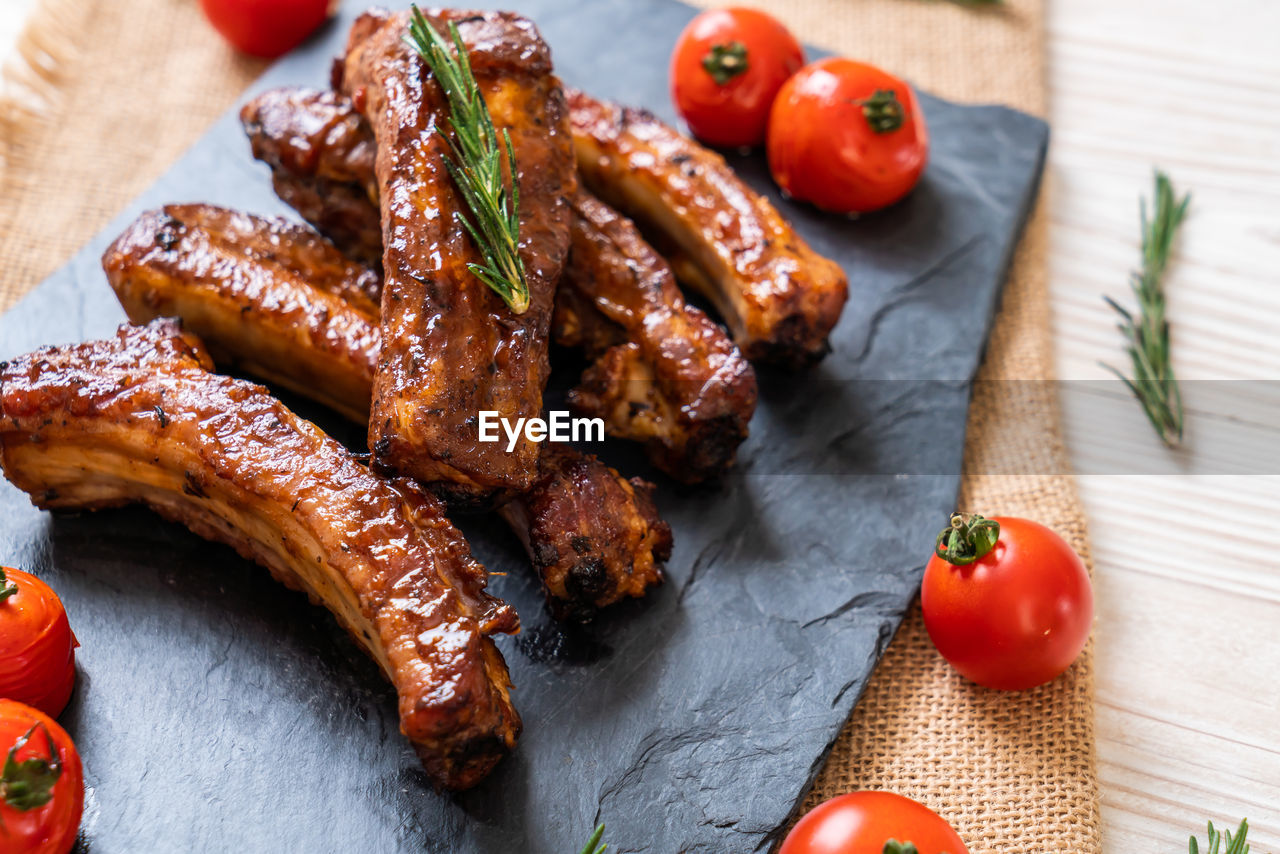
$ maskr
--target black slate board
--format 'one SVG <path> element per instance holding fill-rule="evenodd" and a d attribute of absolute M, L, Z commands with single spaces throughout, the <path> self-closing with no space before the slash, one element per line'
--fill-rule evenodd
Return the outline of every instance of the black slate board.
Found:
<path fill-rule="evenodd" d="M 761 373 L 762 401 L 737 473 L 719 490 L 683 490 L 652 472 L 627 447 L 594 448 L 616 464 L 660 483 L 660 507 L 677 536 L 667 585 L 645 602 L 621 607 L 588 631 L 567 636 L 547 618 L 519 547 L 501 525 L 484 518 L 459 519 L 481 560 L 496 573 L 492 588 L 519 608 L 525 633 L 498 641 L 510 664 L 527 730 L 517 750 L 480 789 L 455 797 L 433 794 L 398 731 L 393 692 L 326 613 L 269 581 L 262 570 L 139 509 L 57 518 L 38 512 L 8 483 L 0 484 L 0 561 L 30 568 L 60 591 L 81 644 L 79 688 L 62 719 L 81 747 L 88 787 L 82 843 L 95 854 L 141 851 L 402 851 L 563 853 L 577 851 L 596 822 L 606 821 L 611 852 L 742 852 L 767 849 L 813 777 L 915 593 L 930 542 L 956 497 L 969 392 L 1011 253 L 1041 171 L 1048 128 L 1037 119 L 1000 107 L 962 107 L 924 96 L 933 156 L 922 184 L 905 203 L 853 222 L 778 201 L 815 248 L 840 260 L 851 277 L 851 297 L 827 361 L 803 376 Z M 123 318 L 97 266 L 101 250 L 140 209 L 170 201 L 211 201 L 264 213 L 284 213 L 230 112 L 178 163 L 81 253 L 0 320 L 0 355 L 108 334 Z M 693 11 L 669 0 L 512 0 L 540 24 L 566 82 L 672 117 L 666 92 L 666 59 L 674 38 Z M 308 45 L 273 67 L 251 90 L 286 84 L 321 85 L 361 3 L 356 2 Z M 778 199 L 759 155 L 733 158 L 746 180 Z M 298 408 L 351 442 L 359 435 L 299 402 Z"/>

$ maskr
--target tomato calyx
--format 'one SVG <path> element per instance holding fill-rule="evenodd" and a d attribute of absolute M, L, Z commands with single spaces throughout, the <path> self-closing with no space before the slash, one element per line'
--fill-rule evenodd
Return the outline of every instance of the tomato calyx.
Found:
<path fill-rule="evenodd" d="M 10 747 L 0 777 L 0 800 L 17 810 L 25 812 L 44 806 L 52 800 L 52 789 L 62 773 L 62 764 L 52 735 L 42 723 L 36 723 Z M 37 727 L 44 733 L 50 757 L 33 757 L 19 762 L 16 755 L 27 743 Z"/>
<path fill-rule="evenodd" d="M 749 67 L 747 46 L 740 41 L 734 41 L 726 44 L 713 44 L 702 60 L 702 66 L 718 85 L 724 86 L 735 77 L 745 73 Z"/>
<path fill-rule="evenodd" d="M 855 99 L 851 102 L 862 108 L 863 115 L 872 131 L 878 134 L 890 133 L 899 129 L 906 123 L 906 109 L 893 89 L 877 89 L 867 98 Z"/>
<path fill-rule="evenodd" d="M 940 532 L 935 542 L 935 554 L 941 559 L 955 566 L 964 566 L 970 564 L 983 557 L 993 549 L 999 537 L 1000 529 L 999 523 L 978 514 L 969 516 L 959 513 L 955 513 L 951 516 L 949 525 Z"/>
<path fill-rule="evenodd" d="M 3 567 L 0 567 L 0 602 L 2 602 L 10 596 L 20 591 L 17 585 L 9 581 L 6 575 Z"/>
<path fill-rule="evenodd" d="M 882 854 L 920 854 L 917 848 L 911 841 L 901 842 L 895 839 L 890 839 L 885 842 Z"/>

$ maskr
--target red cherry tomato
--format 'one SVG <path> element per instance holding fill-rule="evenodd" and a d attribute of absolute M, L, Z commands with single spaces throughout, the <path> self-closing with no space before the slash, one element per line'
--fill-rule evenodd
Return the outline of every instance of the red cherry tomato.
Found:
<path fill-rule="evenodd" d="M 696 16 L 682 32 L 673 51 L 670 67 L 671 94 L 676 107 L 693 134 L 709 144 L 723 146 L 751 146 L 763 143 L 771 105 L 782 84 L 804 64 L 803 48 L 785 26 L 775 18 L 758 10 L 734 7 L 706 11 Z"/>
<path fill-rule="evenodd" d="M 873 66 L 844 58 L 828 58 L 812 63 L 789 79 L 775 98 L 770 117 L 767 148 L 772 177 L 787 194 L 826 210 L 843 213 L 866 212 L 882 208 L 904 197 L 916 185 L 928 161 L 928 132 L 914 92 L 905 82 Z"/>
<path fill-rule="evenodd" d="M 968 854 L 967 848 L 949 824 L 927 807 L 895 793 L 882 791 L 862 791 L 836 797 L 821 804 L 800 819 L 784 841 L 778 854 L 894 854 L 908 850 L 907 843 L 914 845 L 919 854 Z"/>
<path fill-rule="evenodd" d="M 238 50 L 258 57 L 274 58 L 282 55 L 298 45 L 328 18 L 331 8 L 331 0 L 200 0 L 203 11 L 214 28 Z"/>
<path fill-rule="evenodd" d="M 1025 690 L 1047 682 L 1062 674 L 1080 654 L 1088 639 L 1093 619 L 1093 594 L 1086 566 L 1066 542 L 1051 529 L 1030 520 L 1008 517 L 962 519 L 954 516 L 952 526 L 942 533 L 938 548 L 954 560 L 969 559 L 975 547 L 980 556 L 965 565 L 956 565 L 936 555 L 928 561 L 923 582 L 921 600 L 926 627 L 937 649 L 960 674 L 981 685 L 1000 690 Z M 991 535 L 999 533 L 993 547 L 983 553 Z M 994 521 L 998 530 L 978 530 Z"/>
<path fill-rule="evenodd" d="M 23 571 L 0 566 L 0 696 L 32 705 L 51 716 L 59 715 L 71 695 L 75 680 L 74 649 L 77 644 L 61 602 L 57 596 L 43 581 Z"/>
<path fill-rule="evenodd" d="M 49 717 L 36 709 L 9 699 L 0 699 L 0 854 L 67 854 L 74 845 L 83 810 L 84 790 L 82 766 L 77 750 L 67 732 Z"/>

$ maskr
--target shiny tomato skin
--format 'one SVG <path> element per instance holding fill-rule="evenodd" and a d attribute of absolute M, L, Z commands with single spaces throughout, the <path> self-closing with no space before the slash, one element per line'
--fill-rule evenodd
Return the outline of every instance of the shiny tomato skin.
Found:
<path fill-rule="evenodd" d="M 926 627 L 938 651 L 965 677 L 985 687 L 1002 690 L 1025 690 L 1055 679 L 1069 668 L 1087 643 L 1093 620 L 1093 592 L 1088 572 L 1082 560 L 1060 536 L 1051 529 L 1032 520 L 1010 517 L 994 517 L 1001 527 L 995 548 L 968 566 L 955 566 L 934 555 L 927 564 L 920 597 Z"/>
<path fill-rule="evenodd" d="M 5 832 L 0 832 L 0 854 L 67 854 L 74 845 L 83 810 L 84 784 L 81 760 L 69 735 L 54 720 L 38 710 L 10 699 L 0 699 L 0 765 L 5 760 L 11 747 L 36 724 L 27 743 L 14 757 L 20 762 L 33 758 L 47 758 L 50 754 L 49 736 L 62 764 L 62 771 L 51 789 L 52 799 L 45 805 L 28 810 L 20 810 L 0 799 L 0 818 Z"/>
<path fill-rule="evenodd" d="M 913 842 L 920 854 L 968 854 L 968 850 L 961 839 L 945 820 L 923 805 L 895 793 L 883 791 L 860 791 L 836 797 L 819 805 L 799 820 L 784 842 L 778 854 L 882 854 L 886 842 L 892 839 L 902 843 Z"/>
<path fill-rule="evenodd" d="M 298 45 L 327 19 L 330 13 L 331 0 L 200 0 L 205 16 L 219 33 L 238 50 L 257 57 L 274 58 L 282 55 Z"/>
<path fill-rule="evenodd" d="M 845 58 L 828 58 L 812 63 L 790 78 L 778 93 L 770 115 L 767 144 L 768 159 L 774 179 L 788 195 L 833 213 L 865 213 L 885 207 L 905 197 L 920 179 L 928 161 L 928 131 L 914 91 L 905 82 L 873 66 Z M 903 122 L 897 129 L 876 133 L 864 112 L 863 102 L 879 91 L 892 91 L 903 108 Z"/>
<path fill-rule="evenodd" d="M 706 143 L 717 146 L 754 146 L 764 143 L 771 105 L 782 84 L 805 64 L 803 48 L 787 28 L 771 15 L 754 9 L 731 7 L 706 11 L 696 16 L 682 32 L 673 51 L 670 67 L 671 94 L 674 104 L 694 135 Z M 746 47 L 746 70 L 720 84 L 703 65 L 703 61 L 715 45 L 730 45 L 736 42 Z"/>
<path fill-rule="evenodd" d="M 75 680 L 74 649 L 77 644 L 61 601 L 50 587 L 38 578 L 21 570 L 4 567 L 5 582 L 16 587 L 18 591 L 0 601 L 0 697 L 16 700 L 34 706 L 50 716 L 57 716 L 65 706 L 72 692 Z"/>

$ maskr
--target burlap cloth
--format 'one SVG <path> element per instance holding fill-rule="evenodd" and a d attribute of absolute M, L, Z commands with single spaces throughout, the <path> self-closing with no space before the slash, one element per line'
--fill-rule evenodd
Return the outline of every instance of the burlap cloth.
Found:
<path fill-rule="evenodd" d="M 265 66 L 234 54 L 206 26 L 193 0 L 41 0 L 21 43 L 26 62 L 10 68 L 0 121 L 0 308 L 6 307 L 60 265 L 131 198 L 152 183 Z M 1100 850 L 1094 755 L 1091 651 L 1054 684 L 1019 695 L 980 690 L 954 674 L 932 649 L 917 609 L 906 621 L 816 781 L 808 804 L 857 788 L 888 788 L 922 800 L 952 821 L 973 852 L 1091 852 Z M 1042 0 L 1012 0 L 1001 10 L 977 10 L 929 0 L 779 0 L 766 4 L 806 41 L 885 65 L 939 95 L 965 101 L 1002 102 L 1043 116 L 1046 107 Z M 970 415 L 962 507 L 971 511 L 1035 517 L 1059 531 L 1088 558 L 1085 521 L 1069 475 L 986 475 L 998 471 L 1061 472 L 1069 471 L 1050 383 L 980 383 Z M 1052 366 L 1046 279 L 1046 218 L 1041 204 L 1019 249 L 980 379 L 1050 379 Z"/>

